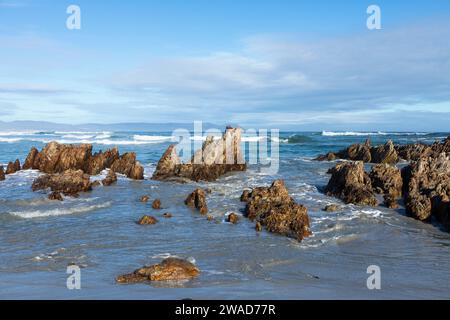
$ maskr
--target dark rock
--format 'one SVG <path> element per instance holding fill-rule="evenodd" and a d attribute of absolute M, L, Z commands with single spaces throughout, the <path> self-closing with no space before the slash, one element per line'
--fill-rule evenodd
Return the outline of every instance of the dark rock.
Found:
<path fill-rule="evenodd" d="M 353 160 L 356 161 L 371 162 L 372 157 L 371 155 L 371 151 L 370 140 L 367 140 L 366 143 L 362 144 L 355 144 L 351 146 L 347 149 L 346 156 L 344 156 L 345 159 Z M 343 158 L 341 155 L 340 158 Z"/>
<path fill-rule="evenodd" d="M 260 222 L 258 222 L 260 221 L 256 222 L 255 226 L 255 230 L 258 232 L 261 232 L 262 230 L 262 226 Z"/>
<path fill-rule="evenodd" d="M 4 170 L 3 166 L 0 166 L 0 181 L 4 181 L 6 179 Z"/>
<path fill-rule="evenodd" d="M 395 198 L 401 197 L 402 193 L 402 188 L 403 184 L 402 177 L 401 173 L 399 169 L 393 166 L 386 164 L 380 164 L 373 166 L 371 171 L 369 175 L 371 180 L 372 186 L 375 192 L 381 194 L 386 194 L 390 195 Z"/>
<path fill-rule="evenodd" d="M 397 209 L 399 206 L 397 202 L 397 197 L 396 197 L 391 194 L 385 194 L 384 197 L 384 205 L 388 208 L 393 209 Z"/>
<path fill-rule="evenodd" d="M 18 159 L 14 162 L 9 162 L 6 170 L 6 174 L 12 174 L 17 172 L 20 171 L 21 167 L 20 162 Z"/>
<path fill-rule="evenodd" d="M 36 158 L 39 153 L 39 151 L 34 147 L 32 147 L 23 165 L 23 170 L 26 170 L 33 169 Z"/>
<path fill-rule="evenodd" d="M 164 213 L 163 216 L 165 218 L 171 218 L 174 216 L 170 213 Z"/>
<path fill-rule="evenodd" d="M 201 214 L 207 214 L 208 210 L 206 202 L 206 196 L 204 190 L 200 189 L 196 189 L 186 198 L 185 203 L 185 204 L 191 208 L 193 208 L 199 210 Z"/>
<path fill-rule="evenodd" d="M 156 218 L 151 216 L 145 215 L 137 222 L 140 225 L 153 225 L 157 223 L 159 221 Z"/>
<path fill-rule="evenodd" d="M 48 197 L 49 200 L 52 200 L 63 201 L 63 198 L 60 192 L 52 192 Z"/>
<path fill-rule="evenodd" d="M 251 191 L 249 190 L 244 190 L 240 198 L 240 201 L 243 202 L 247 202 L 249 200 L 251 193 Z"/>
<path fill-rule="evenodd" d="M 118 173 L 124 174 L 130 178 L 139 180 L 143 179 L 143 168 L 136 159 L 135 153 L 127 153 L 120 156 L 117 148 L 103 152 L 98 152 L 92 156 L 92 145 L 88 144 L 72 145 L 64 144 L 60 144 L 56 142 L 50 142 L 39 152 L 33 147 L 30 151 L 24 165 L 24 169 L 36 169 L 48 174 L 62 173 L 68 170 L 82 170 L 85 174 L 95 175 L 99 174 L 102 170 L 109 168 Z"/>
<path fill-rule="evenodd" d="M 303 206 L 296 203 L 292 197 L 291 198 L 282 180 L 276 180 L 269 188 L 265 187 L 258 187 L 253 189 L 247 203 L 245 210 L 245 216 L 251 220 L 255 220 L 271 232 L 294 238 L 300 241 L 311 235 L 309 217 L 307 213 L 307 209 Z"/>
<path fill-rule="evenodd" d="M 374 163 L 389 164 L 396 164 L 398 161 L 398 155 L 393 143 L 390 139 L 385 145 L 376 147 L 371 149 L 372 158 L 372 162 Z M 369 161 L 364 161 L 367 162 L 371 162 Z"/>
<path fill-rule="evenodd" d="M 192 263 L 186 260 L 175 258 L 169 258 L 164 260 L 159 264 L 141 268 L 136 270 L 132 274 L 128 274 L 117 277 L 116 280 L 119 283 L 136 283 L 150 281 L 170 281 L 189 280 L 197 277 L 200 273 L 199 269 Z"/>
<path fill-rule="evenodd" d="M 91 184 L 91 186 L 92 188 L 97 187 L 102 185 L 102 183 L 100 181 L 96 180 L 97 181 L 93 181 Z"/>
<path fill-rule="evenodd" d="M 102 184 L 105 186 L 109 186 L 116 182 L 117 182 L 117 177 L 116 173 L 112 170 L 109 170 L 109 171 L 105 179 L 102 180 Z"/>
<path fill-rule="evenodd" d="M 155 209 L 161 209 L 161 201 L 159 199 L 155 199 L 152 204 L 152 208 Z"/>
<path fill-rule="evenodd" d="M 221 139 L 214 140 L 213 137 L 208 137 L 200 150 L 196 151 L 189 163 L 182 163 L 176 152 L 176 145 L 171 145 L 162 156 L 158 164 L 152 179 L 159 180 L 166 180 L 176 178 L 193 180 L 194 181 L 214 181 L 222 175 L 229 172 L 246 170 L 246 165 L 243 159 L 241 148 L 241 129 L 227 129 Z"/>
<path fill-rule="evenodd" d="M 136 155 L 133 151 L 132 153 L 126 153 L 122 155 L 119 159 L 115 160 L 111 167 L 114 172 L 126 175 L 129 178 L 137 180 L 144 180 L 144 169 L 136 159 Z"/>
<path fill-rule="evenodd" d="M 330 171 L 332 175 L 325 190 L 326 194 L 330 196 L 336 196 L 343 200 L 346 203 L 351 203 L 361 205 L 377 206 L 377 201 L 372 189 L 370 178 L 365 172 L 363 162 L 359 161 L 356 162 L 347 162 L 338 164 Z"/>
<path fill-rule="evenodd" d="M 230 223 L 234 224 L 238 223 L 239 219 L 239 216 L 238 215 L 234 213 L 230 213 L 227 217 L 226 221 Z"/>
<path fill-rule="evenodd" d="M 44 190 L 49 188 L 53 192 L 59 192 L 67 196 L 76 196 L 80 192 L 86 192 L 91 190 L 92 188 L 90 181 L 90 177 L 81 170 L 68 170 L 64 172 L 59 174 L 47 174 L 39 177 L 35 179 L 32 185 L 32 190 L 35 191 L 40 190 Z"/>
<path fill-rule="evenodd" d="M 148 195 L 143 195 L 142 197 L 141 195 L 140 201 L 144 203 L 148 202 L 150 198 Z"/>
<path fill-rule="evenodd" d="M 429 221 L 434 213 L 438 219 L 442 217 L 442 204 L 447 202 L 450 195 L 450 162 L 449 158 L 445 153 L 441 153 L 437 158 L 421 158 L 417 161 L 413 161 L 410 165 L 402 170 L 402 173 L 405 185 L 405 194 L 404 194 L 407 213 L 418 220 Z"/>

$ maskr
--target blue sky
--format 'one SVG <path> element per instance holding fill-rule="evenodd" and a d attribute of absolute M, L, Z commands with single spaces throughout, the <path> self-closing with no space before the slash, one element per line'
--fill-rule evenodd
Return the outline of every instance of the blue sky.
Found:
<path fill-rule="evenodd" d="M 0 0 L 0 119 L 4 121 L 23 120 L 42 120 L 65 123 L 164 122 L 187 122 L 198 120 L 216 123 L 236 123 L 246 126 L 292 128 L 300 130 L 363 130 L 448 131 L 450 116 L 450 0 L 421 1 L 306 1 L 216 0 L 112 1 L 100 0 L 78 1 Z M 382 30 L 366 29 L 367 7 L 372 4 L 380 5 L 382 15 Z M 81 7 L 81 30 L 67 30 L 66 25 L 66 9 L 71 3 Z"/>

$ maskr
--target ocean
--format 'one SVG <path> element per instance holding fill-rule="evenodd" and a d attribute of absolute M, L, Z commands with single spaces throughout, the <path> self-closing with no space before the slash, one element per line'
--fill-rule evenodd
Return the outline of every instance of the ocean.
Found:
<path fill-rule="evenodd" d="M 321 191 L 328 181 L 327 171 L 336 162 L 317 162 L 312 159 L 319 154 L 342 149 L 353 143 L 360 143 L 370 138 L 373 144 L 381 144 L 390 139 L 399 144 L 418 142 L 429 143 L 446 138 L 450 133 L 336 132 L 279 132 L 279 171 L 268 174 L 262 171 L 259 164 L 251 164 L 246 172 L 229 174 L 212 183 L 182 183 L 154 181 L 150 178 L 161 155 L 172 141 L 171 132 L 98 132 L 13 131 L 0 133 L 0 165 L 19 158 L 22 164 L 31 147 L 41 148 L 50 141 L 65 143 L 92 143 L 96 151 L 118 146 L 121 153 L 134 151 L 145 168 L 145 181 L 133 181 L 121 176 L 117 184 L 107 187 L 96 187 L 92 192 L 81 194 L 79 198 L 66 198 L 63 202 L 47 200 L 46 193 L 30 191 L 32 182 L 40 173 L 29 169 L 10 175 L 0 183 L 0 299 L 311 299 L 450 299 L 450 234 L 434 223 L 426 224 L 406 216 L 403 209 L 393 210 L 380 206 L 374 208 L 343 204 L 340 200 L 324 195 Z M 301 242 L 264 231 L 257 234 L 253 223 L 242 217 L 237 225 L 225 222 L 225 214 L 232 212 L 240 213 L 244 206 L 238 199 L 245 188 L 268 185 L 278 178 L 283 179 L 295 200 L 308 208 L 313 236 Z M 183 283 L 158 283 L 122 285 L 115 284 L 115 277 L 172 256 L 193 259 L 201 271 L 199 278 Z M 213 221 L 186 207 L 182 201 L 197 187 L 210 188 L 213 192 L 207 195 L 207 202 Z M 81 290 L 67 289 L 67 266 L 72 264 L 81 267 Z M 381 290 L 368 290 L 368 266 L 379 266 L 381 273 Z M 143 204 L 138 200 L 143 195 L 161 199 L 163 210 L 152 210 L 151 203 Z M 154 215 L 160 222 L 151 226 L 140 226 L 135 223 L 144 214 Z M 324 212 L 322 208 L 331 203 L 338 203 L 344 210 L 337 212 Z M 173 213 L 171 220 L 161 217 L 164 212 Z M 243 138 L 243 144 L 249 144 L 253 138 Z M 91 179 L 100 181 L 104 173 Z"/>

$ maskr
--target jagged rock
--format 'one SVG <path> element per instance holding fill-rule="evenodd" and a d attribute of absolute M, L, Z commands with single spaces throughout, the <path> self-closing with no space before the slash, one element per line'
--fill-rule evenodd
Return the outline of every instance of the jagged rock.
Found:
<path fill-rule="evenodd" d="M 343 200 L 346 203 L 375 206 L 377 205 L 377 201 L 372 189 L 370 178 L 365 172 L 363 162 L 359 161 L 355 162 L 347 162 L 338 164 L 330 171 L 332 175 L 325 190 L 326 194 L 330 196 L 336 196 Z"/>
<path fill-rule="evenodd" d="M 423 158 L 413 162 L 402 170 L 402 174 L 405 186 L 404 190 L 404 194 L 407 213 L 418 220 L 424 221 L 428 221 L 433 214 L 442 221 L 442 212 L 446 212 L 442 208 L 442 204 L 447 202 L 450 196 L 450 160 L 446 153 L 442 153 L 436 158 Z"/>
<path fill-rule="evenodd" d="M 164 180 L 176 178 L 187 179 L 195 181 L 214 181 L 222 175 L 229 172 L 236 171 L 246 171 L 246 165 L 243 159 L 241 148 L 241 129 L 237 128 L 228 128 L 223 135 L 221 139 L 214 140 L 214 137 L 208 137 L 200 150 L 196 151 L 189 163 L 182 163 L 177 154 L 175 145 L 170 145 L 161 158 L 153 175 L 152 179 L 159 180 Z"/>
<path fill-rule="evenodd" d="M 201 214 L 207 214 L 208 210 L 206 202 L 206 196 L 204 190 L 200 189 L 196 189 L 186 198 L 185 203 L 185 204 L 191 208 L 193 208 L 199 210 Z"/>
<path fill-rule="evenodd" d="M 52 192 L 48 197 L 49 200 L 52 200 L 63 201 L 63 198 L 60 192 Z"/>
<path fill-rule="evenodd" d="M 39 153 L 39 151 L 34 147 L 32 147 L 23 165 L 23 170 L 33 169 L 34 168 L 34 164 L 36 160 L 36 158 Z"/>
<path fill-rule="evenodd" d="M 262 230 L 262 226 L 260 222 L 258 222 L 260 221 L 256 222 L 255 226 L 255 230 L 258 232 L 261 232 Z"/>
<path fill-rule="evenodd" d="M 116 182 L 117 182 L 117 177 L 116 173 L 112 170 L 109 170 L 109 171 L 105 179 L 102 180 L 102 184 L 105 186 L 109 186 Z"/>
<path fill-rule="evenodd" d="M 0 181 L 4 181 L 6 179 L 4 170 L 3 166 L 0 166 Z"/>
<path fill-rule="evenodd" d="M 331 152 L 328 153 L 323 155 L 320 155 L 316 158 L 314 159 L 317 161 L 333 161 L 337 159 L 338 159 L 338 157 L 335 153 Z"/>
<path fill-rule="evenodd" d="M 309 217 L 307 213 L 307 209 L 303 206 L 296 203 L 292 197 L 291 198 L 282 180 L 275 180 L 269 188 L 265 187 L 258 187 L 253 189 L 249 197 L 245 210 L 245 216 L 251 220 L 256 220 L 270 232 L 276 233 L 297 239 L 299 241 L 311 235 Z"/>
<path fill-rule="evenodd" d="M 233 224 L 234 224 L 238 223 L 239 219 L 239 216 L 235 213 L 231 213 L 227 216 L 226 221 Z"/>
<path fill-rule="evenodd" d="M 122 155 L 119 159 L 115 160 L 111 167 L 111 169 L 117 173 L 123 174 L 132 179 L 139 180 L 144 180 L 144 169 L 136 159 L 136 154 L 133 152 L 130 153 L 126 153 Z"/>
<path fill-rule="evenodd" d="M 159 221 L 156 218 L 151 216 L 145 215 L 137 222 L 140 225 L 153 225 L 157 223 Z"/>
<path fill-rule="evenodd" d="M 12 174 L 17 172 L 20 171 L 21 167 L 20 162 L 18 159 L 14 162 L 9 162 L 7 166 L 6 173 L 7 174 Z"/>
<path fill-rule="evenodd" d="M 347 149 L 347 156 L 345 156 L 345 159 L 360 161 L 367 162 L 365 163 L 371 162 L 372 157 L 371 156 L 371 151 L 370 140 L 368 140 L 363 144 L 355 144 L 351 146 Z M 341 158 L 343 158 L 342 155 Z"/>
<path fill-rule="evenodd" d="M 24 169 L 36 169 L 48 174 L 61 173 L 67 170 L 81 170 L 86 173 L 92 175 L 96 175 L 105 169 L 110 168 L 115 172 L 124 174 L 130 178 L 139 180 L 143 179 L 143 168 L 136 159 L 135 153 L 127 153 L 120 156 L 117 148 L 104 152 L 98 152 L 92 156 L 92 145 L 88 144 L 72 145 L 64 144 L 60 144 L 56 142 L 50 142 L 39 152 L 34 146 L 30 151 L 24 165 Z"/>
<path fill-rule="evenodd" d="M 323 210 L 323 211 L 330 212 L 334 212 L 339 210 L 341 208 L 338 205 L 334 204 L 328 204 L 330 205 L 326 205 L 324 209 Z"/>
<path fill-rule="evenodd" d="M 372 158 L 372 162 L 375 163 L 390 164 L 394 164 L 398 162 L 398 156 L 393 143 L 393 142 L 389 139 L 385 145 L 376 147 L 371 149 Z M 371 162 L 369 161 L 364 161 L 367 162 Z"/>
<path fill-rule="evenodd" d="M 177 258 L 167 258 L 159 264 L 141 268 L 134 271 L 133 273 L 120 276 L 115 279 L 119 283 L 136 283 L 150 281 L 170 281 L 189 280 L 195 278 L 200 274 L 200 270 L 193 264 L 189 261 Z"/>
<path fill-rule="evenodd" d="M 102 185 L 102 183 L 100 181 L 96 180 L 97 181 L 93 181 L 91 184 L 91 186 L 92 188 L 97 187 Z"/>
<path fill-rule="evenodd" d="M 59 174 L 47 174 L 39 177 L 35 179 L 32 185 L 32 190 L 35 191 L 40 190 L 44 190 L 48 188 L 53 192 L 59 192 L 67 196 L 76 196 L 80 192 L 86 192 L 91 190 L 92 188 L 90 181 L 90 177 L 81 170 L 68 170 L 64 172 Z"/>
<path fill-rule="evenodd" d="M 159 199 L 155 199 L 152 204 L 152 208 L 155 209 L 161 209 L 161 201 Z"/>
<path fill-rule="evenodd" d="M 106 168 L 111 168 L 114 162 L 120 158 L 120 155 L 117 147 L 114 148 L 103 153 L 102 151 L 99 152 L 90 157 L 87 165 L 86 172 L 92 175 L 97 175 Z"/>
<path fill-rule="evenodd" d="M 399 158 L 400 158 L 407 161 L 415 161 L 423 157 L 427 157 L 431 156 L 433 152 L 430 146 L 422 144 L 412 144 L 408 145 L 403 145 L 395 146 L 395 148 Z"/>
<path fill-rule="evenodd" d="M 142 197 L 141 195 L 140 201 L 144 203 L 148 202 L 150 198 L 148 195 L 143 195 Z"/>
<path fill-rule="evenodd" d="M 380 164 L 373 166 L 371 171 L 369 175 L 373 189 L 377 193 L 382 194 L 386 194 L 390 195 L 395 198 L 401 197 L 402 193 L 402 187 L 403 183 L 401 173 L 399 169 L 393 166 L 386 164 Z"/>

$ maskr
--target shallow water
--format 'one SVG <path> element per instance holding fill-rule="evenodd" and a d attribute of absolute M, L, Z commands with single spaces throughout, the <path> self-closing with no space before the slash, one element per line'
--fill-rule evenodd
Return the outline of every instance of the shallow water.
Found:
<path fill-rule="evenodd" d="M 450 298 L 450 234 L 441 230 L 438 224 L 425 224 L 405 216 L 403 210 L 391 210 L 383 207 L 369 208 L 343 204 L 335 198 L 327 197 L 318 191 L 328 182 L 327 170 L 335 163 L 310 161 L 317 154 L 340 149 L 354 142 L 363 142 L 368 135 L 359 133 L 280 133 L 280 169 L 278 174 L 269 176 L 261 173 L 258 165 L 251 165 L 247 172 L 224 176 L 218 182 L 181 184 L 148 180 L 134 181 L 121 177 L 116 185 L 98 188 L 75 199 L 66 198 L 63 203 L 47 201 L 45 192 L 31 192 L 31 183 L 39 173 L 35 171 L 23 171 L 9 176 L 0 185 L 0 299 L 64 298 L 125 299 L 176 299 L 187 298 L 264 299 L 397 298 L 401 299 Z M 308 208 L 314 235 L 300 243 L 294 240 L 264 232 L 256 233 L 253 223 L 243 217 L 237 225 L 226 223 L 223 219 L 228 212 L 239 212 L 244 208 L 238 199 L 244 188 L 270 184 L 275 178 L 283 178 L 292 196 Z M 96 150 L 118 145 L 121 152 L 136 151 L 139 159 L 145 166 L 146 177 L 150 177 L 159 158 L 170 142 L 170 133 L 127 132 L 69 133 L 42 132 L 36 133 L 4 133 L 0 134 L 0 164 L 18 158 L 23 162 L 31 146 L 41 147 L 51 139 L 67 143 L 92 142 Z M 171 255 L 194 259 L 202 273 L 197 279 L 186 283 L 170 284 L 165 283 L 126 285 L 117 285 L 114 280 L 117 275 L 130 272 L 143 265 L 156 263 Z M 208 207 L 215 220 L 211 221 L 184 206 L 184 198 L 198 186 L 212 188 L 212 193 L 207 195 Z M 373 144 L 385 142 L 389 137 L 398 143 L 429 142 L 445 137 L 445 133 L 429 134 L 371 133 Z M 81 267 L 81 290 L 67 290 L 66 285 L 66 268 L 71 263 Z M 366 285 L 368 265 L 378 265 L 381 269 L 381 290 L 368 290 Z M 161 199 L 163 210 L 153 210 L 150 203 L 144 204 L 137 200 L 144 194 Z M 152 226 L 138 226 L 135 222 L 146 213 L 159 218 L 159 223 Z M 337 213 L 324 213 L 321 208 L 330 203 L 339 203 L 343 209 Z M 161 217 L 166 211 L 174 215 L 170 220 Z"/>

